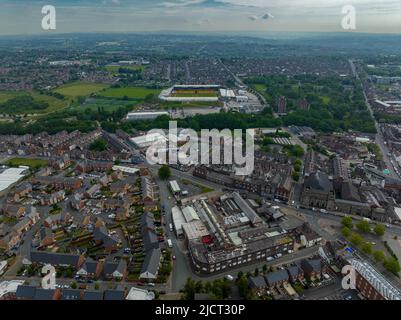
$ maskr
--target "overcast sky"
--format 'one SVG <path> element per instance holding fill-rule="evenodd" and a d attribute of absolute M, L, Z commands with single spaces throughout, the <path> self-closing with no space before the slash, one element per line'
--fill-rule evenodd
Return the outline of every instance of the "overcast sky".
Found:
<path fill-rule="evenodd" d="M 57 32 L 131 32 L 154 31 L 312 31 L 336 32 L 341 31 L 342 7 L 346 5 L 354 5 L 357 14 L 356 27 L 356 32 L 389 33 L 401 33 L 401 0 L 217 0 L 46 0 L 0 0 L 0 34 L 28 34 L 41 32 L 42 6 L 49 4 L 55 5 L 57 12 Z"/>

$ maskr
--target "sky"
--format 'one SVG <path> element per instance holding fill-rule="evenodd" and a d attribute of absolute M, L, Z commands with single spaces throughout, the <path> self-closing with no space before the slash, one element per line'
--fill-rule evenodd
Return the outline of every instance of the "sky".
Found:
<path fill-rule="evenodd" d="M 356 32 L 383 33 L 401 33 L 401 0 L 214 0 L 45 0 L 0 0 L 0 35 L 48 33 L 87 32 L 152 32 L 175 31 L 200 32 L 208 31 L 231 32 L 276 32 L 280 31 L 297 32 L 351 32 L 343 29 L 341 23 L 345 14 L 342 13 L 342 8 L 347 5 L 353 5 L 356 13 Z M 41 13 L 43 5 L 53 5 L 56 9 L 56 30 L 48 31 L 43 31 L 40 24 L 44 15 Z"/>

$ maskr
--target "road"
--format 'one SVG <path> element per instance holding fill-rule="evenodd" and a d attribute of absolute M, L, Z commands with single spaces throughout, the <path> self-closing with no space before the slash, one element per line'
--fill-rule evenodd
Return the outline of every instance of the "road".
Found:
<path fill-rule="evenodd" d="M 360 77 L 355 66 L 354 62 L 350 58 L 349 62 L 354 75 L 361 84 L 364 97 L 366 105 L 371 116 L 374 122 L 375 126 L 377 132 L 375 140 L 376 144 L 378 145 L 381 151 L 383 157 L 383 161 L 385 162 L 387 167 L 390 171 L 390 175 L 395 178 L 400 178 L 397 174 L 394 166 L 391 160 L 388 155 L 389 151 L 385 143 L 385 140 L 382 134 L 379 123 L 376 120 L 374 116 L 374 112 L 372 107 L 369 102 L 366 92 Z"/>

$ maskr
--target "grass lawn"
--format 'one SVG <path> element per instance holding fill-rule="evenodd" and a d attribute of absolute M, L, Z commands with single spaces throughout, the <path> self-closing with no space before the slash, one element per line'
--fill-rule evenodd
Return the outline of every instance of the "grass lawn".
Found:
<path fill-rule="evenodd" d="M 25 94 L 24 92 L 12 91 L 0 91 L 0 103 L 6 102 L 8 100 Z"/>
<path fill-rule="evenodd" d="M 32 92 L 10 91 L 0 91 L 0 103 L 3 103 L 10 99 L 20 96 L 26 95 L 30 95 L 34 100 L 38 101 L 45 102 L 49 105 L 48 108 L 39 110 L 26 110 L 26 113 L 34 114 L 47 113 L 55 111 L 62 109 L 67 106 L 68 102 L 58 99 L 54 97 L 39 93 L 34 91 Z"/>
<path fill-rule="evenodd" d="M 48 161 L 46 160 L 39 159 L 21 158 L 12 158 L 6 162 L 6 165 L 14 167 L 21 166 L 28 166 L 33 169 L 37 169 L 48 165 Z"/>
<path fill-rule="evenodd" d="M 326 104 L 326 105 L 330 103 L 331 100 L 330 97 L 325 96 L 321 96 L 321 98 L 324 104 Z"/>
<path fill-rule="evenodd" d="M 158 95 L 159 94 L 161 90 L 159 89 L 154 89 L 143 87 L 124 87 L 120 88 L 110 88 L 102 92 L 101 95 L 102 96 L 110 98 L 122 98 L 126 97 L 129 99 L 143 99 L 149 95 L 150 94 Z"/>
<path fill-rule="evenodd" d="M 78 82 L 75 82 L 64 85 L 54 90 L 56 92 L 64 95 L 71 98 L 82 96 L 88 96 L 92 94 L 100 91 L 104 89 L 109 87 L 109 86 L 105 84 Z"/>
<path fill-rule="evenodd" d="M 201 101 L 197 102 L 180 102 L 166 101 L 168 102 L 163 102 L 161 103 L 161 107 L 165 109 L 174 109 L 187 108 L 198 108 L 213 107 L 217 107 L 221 105 L 221 103 L 217 101 L 215 102 L 205 102 Z"/>
<path fill-rule="evenodd" d="M 139 66 L 135 65 L 133 66 L 106 66 L 105 69 L 110 72 L 117 72 L 118 74 L 118 71 L 120 68 L 132 70 L 144 70 L 145 68 L 145 66 Z"/>
<path fill-rule="evenodd" d="M 129 106 L 133 108 L 135 104 L 136 103 L 132 101 L 114 100 L 98 98 L 89 98 L 85 103 L 78 106 L 75 106 L 71 108 L 71 109 L 84 112 L 86 109 L 90 109 L 92 111 L 97 111 L 99 107 L 103 109 L 104 111 L 111 112 L 117 110 L 121 107 L 125 107 Z"/>

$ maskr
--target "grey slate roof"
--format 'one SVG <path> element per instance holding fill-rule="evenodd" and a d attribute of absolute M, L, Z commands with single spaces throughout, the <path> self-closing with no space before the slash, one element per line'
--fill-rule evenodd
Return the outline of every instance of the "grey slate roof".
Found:
<path fill-rule="evenodd" d="M 19 285 L 17 288 L 16 294 L 17 298 L 26 299 L 34 299 L 36 291 L 36 287 L 35 286 L 23 285 Z"/>
<path fill-rule="evenodd" d="M 307 188 L 326 192 L 330 192 L 333 188 L 332 182 L 329 179 L 327 174 L 323 172 L 318 171 L 318 172 L 313 173 L 305 179 L 304 183 L 304 187 Z"/>
<path fill-rule="evenodd" d="M 50 289 L 37 288 L 36 291 L 34 298 L 34 300 L 53 300 L 54 295 L 56 290 Z"/>
<path fill-rule="evenodd" d="M 250 287 L 253 288 L 266 288 L 267 285 L 264 277 L 262 276 L 257 276 L 255 277 L 249 277 L 248 282 Z"/>
<path fill-rule="evenodd" d="M 158 271 L 159 263 L 160 265 L 161 252 L 160 248 L 156 249 L 153 249 L 147 252 L 145 259 L 142 266 L 141 273 L 148 272 L 154 275 L 156 275 Z"/>
<path fill-rule="evenodd" d="M 125 298 L 125 292 L 122 290 L 105 290 L 104 293 L 104 300 L 124 300 Z"/>
<path fill-rule="evenodd" d="M 99 291 L 84 291 L 83 296 L 83 300 L 103 300 L 103 292 Z"/>
<path fill-rule="evenodd" d="M 53 265 L 68 265 L 76 267 L 78 264 L 80 257 L 80 255 L 73 254 L 55 253 L 40 251 L 36 251 L 32 250 L 30 255 L 31 259 L 31 262 L 42 263 L 47 263 Z"/>
<path fill-rule="evenodd" d="M 276 270 L 278 271 L 268 273 L 265 277 L 268 284 L 270 285 L 274 285 L 279 282 L 288 280 L 289 276 L 286 270 Z"/>
<path fill-rule="evenodd" d="M 297 266 L 291 266 L 287 269 L 289 274 L 292 278 L 295 278 L 299 276 L 297 275 L 299 275 L 301 271 L 299 267 Z"/>
<path fill-rule="evenodd" d="M 154 231 L 148 230 L 143 230 L 142 234 L 143 240 L 143 244 L 146 252 L 152 249 L 155 249 L 159 248 L 159 244 L 157 236 Z"/>
<path fill-rule="evenodd" d="M 304 270 L 310 272 L 315 272 L 320 273 L 322 267 L 321 260 L 317 259 L 305 259 L 301 261 L 301 266 L 303 269 Z"/>
<path fill-rule="evenodd" d="M 80 290 L 76 289 L 64 289 L 62 292 L 62 300 L 80 300 L 81 294 Z"/>

